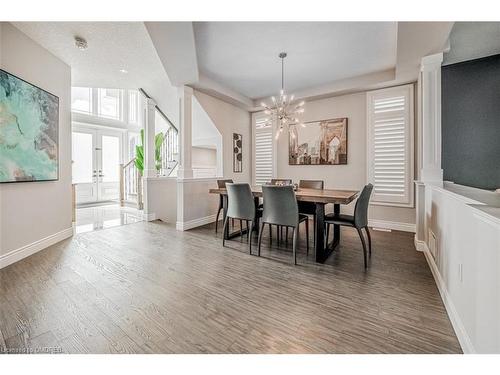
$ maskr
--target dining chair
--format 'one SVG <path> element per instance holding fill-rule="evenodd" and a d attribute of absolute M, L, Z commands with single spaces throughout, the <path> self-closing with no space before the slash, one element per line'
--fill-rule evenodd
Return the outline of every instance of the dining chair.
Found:
<path fill-rule="evenodd" d="M 307 249 L 309 248 L 309 234 L 308 217 L 299 213 L 295 193 L 292 186 L 282 186 L 262 185 L 262 193 L 264 201 L 264 207 L 259 231 L 258 246 L 258 257 L 260 255 L 262 236 L 265 224 L 269 224 L 270 232 L 272 229 L 272 225 L 277 225 L 283 227 L 291 228 L 293 232 L 293 254 L 294 264 L 297 264 L 296 257 L 296 251 L 299 234 L 299 226 L 301 222 L 305 222 L 306 231 Z"/>
<path fill-rule="evenodd" d="M 219 204 L 216 217 L 215 226 L 215 231 L 217 234 L 218 228 L 219 216 L 221 211 L 223 210 L 223 199 L 224 199 L 222 194 L 219 194 Z M 225 189 L 227 183 L 233 183 L 233 179 L 225 179 L 221 180 L 217 180 L 217 185 L 219 189 Z"/>
<path fill-rule="evenodd" d="M 298 204 L 299 209 L 299 213 L 307 215 L 311 215 L 313 218 L 313 240 L 314 248 L 316 245 L 316 224 L 317 220 L 316 213 L 316 204 L 313 202 L 309 202 L 299 201 Z M 324 190 L 324 180 L 299 180 L 299 188 L 308 189 Z"/>
<path fill-rule="evenodd" d="M 329 226 L 334 224 L 353 227 L 357 230 L 363 246 L 364 264 L 365 270 L 367 267 L 367 253 L 366 242 L 363 235 L 362 229 L 365 229 L 368 237 L 368 249 L 370 257 L 371 255 L 371 237 L 368 225 L 368 210 L 370 197 L 373 189 L 373 184 L 367 184 L 363 189 L 356 203 L 353 216 L 351 215 L 340 214 L 336 215 L 332 213 L 325 215 L 325 225 L 327 226 L 326 239 L 326 243 L 328 243 L 329 230 Z"/>
<path fill-rule="evenodd" d="M 290 179 L 271 179 L 271 185 L 283 186 L 292 185 L 293 181 Z"/>
<path fill-rule="evenodd" d="M 257 217 L 258 210 L 256 210 L 254 198 L 249 184 L 243 183 L 226 183 L 226 186 L 228 198 L 228 204 L 226 216 L 223 228 L 223 234 L 225 231 L 230 219 L 237 219 L 241 222 L 244 220 L 247 224 L 247 236 L 249 247 L 249 252 L 251 255 L 251 249 L 252 229 Z M 223 246 L 225 246 L 225 236 L 223 236 Z"/>
<path fill-rule="evenodd" d="M 270 184 L 276 186 L 285 186 L 292 185 L 293 183 L 292 179 L 271 179 Z M 283 228 L 279 226 L 277 226 L 277 232 L 276 230 L 277 236 L 277 241 L 279 245 L 283 236 L 282 230 Z M 286 245 L 288 245 L 288 228 L 286 228 L 285 241 L 286 239 Z M 272 229 L 270 226 L 270 240 L 272 243 Z M 262 204 L 260 207 L 262 208 Z"/>

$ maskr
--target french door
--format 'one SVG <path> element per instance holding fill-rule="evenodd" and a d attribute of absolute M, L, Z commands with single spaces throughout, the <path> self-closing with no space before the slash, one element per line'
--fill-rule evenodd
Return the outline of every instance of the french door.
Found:
<path fill-rule="evenodd" d="M 114 200 L 119 200 L 119 195 L 120 166 L 122 151 L 122 134 L 120 131 L 108 130 L 104 130 L 80 127 L 75 127 L 72 134 L 73 183 L 75 184 L 76 204 L 100 202 Z"/>

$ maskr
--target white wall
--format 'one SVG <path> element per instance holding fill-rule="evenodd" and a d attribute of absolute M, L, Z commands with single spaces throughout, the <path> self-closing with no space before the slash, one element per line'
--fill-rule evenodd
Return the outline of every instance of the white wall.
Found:
<path fill-rule="evenodd" d="M 17 260 L 72 234 L 71 181 L 71 118 L 70 107 L 71 85 L 71 68 L 67 65 L 8 23 L 1 23 L 0 28 L 0 52 L 2 69 L 14 74 L 58 96 L 60 101 L 59 108 L 59 180 L 51 182 L 36 182 L 0 184 L 0 238 L 0 267 Z"/>
<path fill-rule="evenodd" d="M 216 170 L 216 176 L 223 176 L 223 141 L 222 136 L 215 125 L 201 105 L 195 96 L 193 97 L 192 114 L 192 147 L 205 147 L 207 146 L 215 148 L 216 158 L 215 164 Z M 196 168 L 195 153 L 197 152 L 195 148 L 193 148 L 192 161 L 193 168 Z"/>
<path fill-rule="evenodd" d="M 213 148 L 193 146 L 192 151 L 192 162 L 193 168 L 207 167 L 214 168 L 216 167 L 217 157 L 217 150 Z"/>
<path fill-rule="evenodd" d="M 288 165 L 288 137 L 283 134 L 278 141 L 277 164 L 277 178 L 290 178 L 298 183 L 299 179 L 320 179 L 325 181 L 326 188 L 346 189 L 359 190 L 367 183 L 367 150 L 366 93 L 362 92 L 353 94 L 306 102 L 303 120 L 304 122 L 344 117 L 348 117 L 348 164 L 332 166 L 306 166 Z M 408 224 L 415 224 L 415 209 L 375 205 L 371 205 L 369 211 L 369 219 Z M 351 212 L 354 206 L 354 202 L 347 207 L 342 208 L 347 212 Z"/>
<path fill-rule="evenodd" d="M 500 279 L 498 270 L 500 269 L 500 216 L 489 215 L 476 208 L 484 205 L 480 202 L 453 192 L 448 189 L 430 185 L 425 185 L 425 225 L 427 241 L 417 243 L 418 248 L 424 252 L 433 273 L 449 316 L 464 352 L 469 353 L 500 353 L 500 293 Z"/>
<path fill-rule="evenodd" d="M 251 169 L 250 154 L 251 150 L 251 117 L 249 112 L 245 110 L 203 93 L 196 91 L 194 93 L 196 98 L 222 136 L 223 148 L 223 174 L 224 178 L 232 179 L 236 182 L 246 182 L 250 183 Z M 233 133 L 243 134 L 243 173 L 233 173 Z"/>

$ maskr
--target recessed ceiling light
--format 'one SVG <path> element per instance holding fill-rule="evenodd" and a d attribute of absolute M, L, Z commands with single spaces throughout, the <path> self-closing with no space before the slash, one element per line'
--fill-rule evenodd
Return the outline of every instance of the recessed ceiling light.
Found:
<path fill-rule="evenodd" d="M 86 40 L 84 38 L 77 36 L 74 37 L 76 47 L 81 50 L 85 50 L 88 48 L 88 44 Z"/>
<path fill-rule="evenodd" d="M 128 73 L 128 70 L 124 69 L 120 69 L 119 71 L 124 74 Z"/>

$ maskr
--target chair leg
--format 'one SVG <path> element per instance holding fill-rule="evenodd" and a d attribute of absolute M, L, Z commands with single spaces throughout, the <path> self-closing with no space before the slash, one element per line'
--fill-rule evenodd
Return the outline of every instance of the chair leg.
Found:
<path fill-rule="evenodd" d="M 247 243 L 250 239 L 251 235 L 251 227 L 252 223 L 250 220 L 250 228 L 249 225 L 249 221 L 247 220 L 245 220 L 246 227 L 247 233 Z"/>
<path fill-rule="evenodd" d="M 269 224 L 269 241 L 271 247 L 272 244 L 272 226 L 273 225 Z"/>
<path fill-rule="evenodd" d="M 362 244 L 363 248 L 364 264 L 365 270 L 367 267 L 367 255 L 366 242 L 364 238 L 362 230 L 360 228 L 356 228 L 360 237 Z"/>
<path fill-rule="evenodd" d="M 315 249 L 316 245 L 316 225 L 317 221 L 316 219 L 316 215 L 313 215 L 313 246 Z"/>
<path fill-rule="evenodd" d="M 326 236 L 325 245 L 328 246 L 329 240 L 329 234 L 330 228 L 330 224 L 326 223 Z"/>
<path fill-rule="evenodd" d="M 286 227 L 285 232 L 285 237 L 286 235 L 285 240 L 285 245 L 287 248 L 288 244 L 288 227 Z"/>
<path fill-rule="evenodd" d="M 367 234 L 368 240 L 369 255 L 371 256 L 372 245 L 371 236 L 368 226 L 366 226 L 365 229 Z"/>
<path fill-rule="evenodd" d="M 218 227 L 219 216 L 221 211 L 224 208 L 220 207 L 219 208 L 217 212 L 215 226 L 215 233 L 217 233 Z"/>
<path fill-rule="evenodd" d="M 226 227 L 228 226 L 229 222 L 229 217 L 226 217 L 225 222 L 224 220 L 223 231 L 223 248 L 225 245 L 225 235 L 224 235 L 226 231 Z"/>
<path fill-rule="evenodd" d="M 262 239 L 262 235 L 265 223 L 263 222 L 261 222 L 259 230 L 258 241 L 258 255 L 260 258 L 261 243 Z"/>
<path fill-rule="evenodd" d="M 306 242 L 307 256 L 309 253 L 309 218 L 305 221 L 306 231 Z"/>
<path fill-rule="evenodd" d="M 248 221 L 246 221 L 247 227 L 247 235 L 249 247 L 249 254 L 252 255 L 252 249 L 251 245 L 252 237 L 250 234 L 248 237 L 249 230 L 248 232 L 249 225 L 248 227 L 249 223 Z M 251 220 L 250 223 L 250 227 L 252 227 L 253 223 Z"/>
<path fill-rule="evenodd" d="M 299 230 L 298 226 L 297 228 L 293 228 L 293 257 L 294 265 L 298 264 L 297 263 L 296 252 L 296 250 L 298 239 L 298 234 Z"/>

